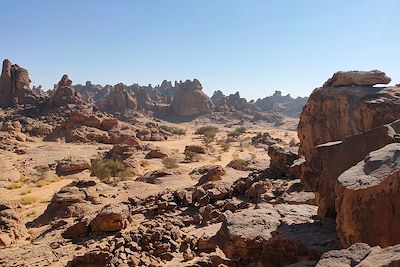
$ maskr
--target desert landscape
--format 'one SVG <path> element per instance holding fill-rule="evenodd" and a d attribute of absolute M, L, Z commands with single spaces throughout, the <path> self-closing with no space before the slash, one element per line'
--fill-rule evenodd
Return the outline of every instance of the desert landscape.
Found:
<path fill-rule="evenodd" d="M 200 1 L 80 0 L 1 1 L 0 84 L 0 267 L 349 267 L 400 267 L 400 68 L 398 13 L 400 0 L 331 1 L 205 0 Z"/>
<path fill-rule="evenodd" d="M 39 88 L 31 88 L 28 70 L 6 59 L 3 63 L 0 85 L 2 112 L 1 122 L 0 229 L 0 266 L 396 266 L 400 261 L 399 194 L 399 141 L 400 86 L 381 87 L 376 84 L 387 84 L 392 80 L 382 71 L 337 72 L 307 98 L 294 98 L 277 93 L 250 103 L 238 93 L 226 96 L 219 90 L 210 98 L 203 92 L 201 82 L 195 79 L 173 84 L 165 80 L 157 87 L 119 84 L 112 86 L 93 85 L 90 81 L 83 85 L 74 85 L 67 75 L 63 76 L 53 90 L 44 92 Z"/>

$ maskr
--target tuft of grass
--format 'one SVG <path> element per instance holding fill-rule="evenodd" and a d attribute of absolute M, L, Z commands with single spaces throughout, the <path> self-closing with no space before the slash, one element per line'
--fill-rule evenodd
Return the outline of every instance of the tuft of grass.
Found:
<path fill-rule="evenodd" d="M 32 192 L 32 190 L 30 189 L 25 189 L 19 194 L 22 195 L 26 195 Z"/>
<path fill-rule="evenodd" d="M 166 157 L 162 159 L 162 162 L 165 168 L 170 169 L 178 168 L 179 167 L 178 160 L 176 157 Z"/>
<path fill-rule="evenodd" d="M 37 197 L 33 196 L 26 196 L 22 197 L 19 201 L 22 205 L 29 205 L 34 203 L 37 202 L 38 198 L 37 200 Z"/>
<path fill-rule="evenodd" d="M 51 183 L 50 180 L 46 179 L 40 179 L 36 181 L 36 186 L 38 187 L 42 187 L 47 185 Z"/>
<path fill-rule="evenodd" d="M 294 137 L 292 137 L 292 139 L 290 141 L 289 146 L 291 147 L 296 146 L 297 143 Z"/>
<path fill-rule="evenodd" d="M 6 187 L 6 189 L 10 190 L 17 189 L 22 187 L 22 183 L 20 182 L 15 182 L 8 184 Z"/>

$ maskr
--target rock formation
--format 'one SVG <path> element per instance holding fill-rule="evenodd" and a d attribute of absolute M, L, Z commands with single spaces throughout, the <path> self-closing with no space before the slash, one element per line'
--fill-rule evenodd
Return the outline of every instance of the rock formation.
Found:
<path fill-rule="evenodd" d="M 393 143 L 370 153 L 361 161 L 341 174 L 337 180 L 336 191 L 337 226 L 338 232 L 344 245 L 347 246 L 357 242 L 361 242 L 366 243 L 372 246 L 378 245 L 384 247 L 400 243 L 400 191 L 399 187 L 400 183 L 400 143 Z"/>
<path fill-rule="evenodd" d="M 339 87 L 325 86 L 314 90 L 310 97 L 301 114 L 298 129 L 298 133 L 300 141 L 300 153 L 305 156 L 312 147 L 332 141 L 337 141 L 351 135 L 366 131 L 381 125 L 392 122 L 400 117 L 400 90 L 396 87 L 383 87 L 385 88 L 366 86 L 345 86 Z"/>
<path fill-rule="evenodd" d="M 37 104 L 39 97 L 34 93 L 30 87 L 30 83 L 31 81 L 27 70 L 23 68 L 16 64 L 13 64 L 7 59 L 3 61 L 2 72 L 0 78 L 0 106 L 15 106 L 19 104 Z"/>
<path fill-rule="evenodd" d="M 387 84 L 391 82 L 391 78 L 387 76 L 384 72 L 377 70 L 373 70 L 371 71 L 349 71 L 345 72 L 341 71 L 337 72 L 329 79 L 324 83 L 323 87 L 332 86 L 336 87 L 343 86 L 372 86 L 378 84 Z"/>
<path fill-rule="evenodd" d="M 66 106 L 71 104 L 75 104 L 78 105 L 83 104 L 83 102 L 79 93 L 75 91 L 74 87 L 72 86 L 72 82 L 68 77 L 68 75 L 63 75 L 56 88 L 54 93 L 50 98 L 48 103 L 51 108 L 56 108 L 62 106 Z"/>
<path fill-rule="evenodd" d="M 277 112 L 289 116 L 298 117 L 303 107 L 306 103 L 309 97 L 302 97 L 292 98 L 289 94 L 283 97 L 281 91 L 275 91 L 273 95 L 263 98 L 264 99 L 259 98 L 254 104 L 261 110 L 265 112 Z"/>
<path fill-rule="evenodd" d="M 105 111 L 116 112 L 123 112 L 129 110 L 135 110 L 137 107 L 137 105 L 135 97 L 131 95 L 124 84 L 120 83 L 113 87 L 108 95 L 102 100 L 101 100 L 97 103 L 100 108 Z"/>
<path fill-rule="evenodd" d="M 200 82 L 196 79 L 192 81 L 188 80 L 185 82 L 180 84 L 171 104 L 171 111 L 173 115 L 187 117 L 196 116 L 209 113 L 213 111 L 213 105 L 211 100 L 202 90 L 202 86 Z"/>

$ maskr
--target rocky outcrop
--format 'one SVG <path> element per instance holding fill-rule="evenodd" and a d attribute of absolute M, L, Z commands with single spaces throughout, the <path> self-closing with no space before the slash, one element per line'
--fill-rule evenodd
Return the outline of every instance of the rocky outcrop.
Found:
<path fill-rule="evenodd" d="M 215 111 L 219 112 L 228 111 L 229 109 L 227 102 L 227 97 L 219 90 L 218 90 L 214 92 L 212 97 L 211 98 L 215 108 Z"/>
<path fill-rule="evenodd" d="M 90 169 L 90 162 L 87 160 L 83 158 L 76 158 L 68 157 L 57 162 L 56 168 L 55 170 L 57 175 L 59 176 L 76 174 L 85 170 Z"/>
<path fill-rule="evenodd" d="M 102 100 L 97 102 L 97 104 L 102 110 L 112 112 L 124 112 L 128 110 L 136 110 L 137 106 L 136 100 L 134 96 L 129 92 L 124 84 L 120 83 L 113 87 L 108 95 Z"/>
<path fill-rule="evenodd" d="M 311 95 L 301 114 L 298 129 L 298 134 L 300 142 L 300 146 L 299 151 L 301 155 L 307 155 L 314 146 L 333 141 L 343 140 L 346 137 L 372 129 L 381 125 L 389 123 L 400 118 L 400 90 L 396 87 L 389 87 L 383 88 L 363 86 L 355 86 L 333 87 L 329 86 L 315 89 Z"/>
<path fill-rule="evenodd" d="M 72 81 L 68 78 L 68 75 L 63 75 L 56 88 L 54 93 L 49 100 L 48 105 L 52 108 L 56 108 L 73 104 L 79 105 L 83 104 L 83 100 L 81 99 L 81 95 L 76 91 L 72 85 Z"/>
<path fill-rule="evenodd" d="M 371 71 L 341 71 L 337 72 L 329 79 L 325 82 L 323 86 L 331 86 L 335 87 L 344 86 L 372 86 L 378 84 L 387 84 L 391 82 L 391 78 L 387 76 L 384 72 L 377 70 L 373 70 Z"/>
<path fill-rule="evenodd" d="M 120 205 L 116 206 L 114 205 L 110 205 L 103 208 L 92 221 L 90 224 L 91 232 L 109 232 L 118 231 L 126 228 L 128 223 L 127 219 L 129 215 L 129 208 L 125 205 Z"/>
<path fill-rule="evenodd" d="M 360 266 L 397 266 L 400 262 L 400 245 L 393 246 L 389 247 L 383 249 L 378 246 L 376 247 L 371 247 L 364 243 L 356 243 L 346 249 L 329 251 L 323 254 L 316 267 L 322 267 L 341 266 L 345 267 Z"/>
<path fill-rule="evenodd" d="M 354 243 L 361 242 L 371 245 L 377 245 L 384 247 L 400 243 L 400 230 L 399 226 L 400 220 L 400 143 L 393 143 L 370 153 L 361 161 L 341 174 L 337 180 L 335 192 L 337 197 L 336 203 L 337 219 L 337 228 L 343 244 L 348 246 Z"/>
<path fill-rule="evenodd" d="M 317 200 L 319 208 L 318 215 L 322 218 L 328 217 L 335 218 L 336 214 L 335 207 L 335 194 L 333 189 L 339 176 L 345 171 L 362 160 L 370 152 L 381 148 L 390 143 L 397 142 L 397 134 L 400 127 L 400 120 L 388 125 L 384 125 L 368 131 L 346 138 L 342 141 L 332 142 L 315 147 L 310 154 L 306 155 L 306 162 L 302 169 L 302 173 L 301 178 L 304 185 L 317 193 Z"/>
<path fill-rule="evenodd" d="M 28 71 L 16 64 L 12 64 L 8 59 L 3 60 L 2 72 L 0 78 L 0 106 L 15 106 L 19 104 L 38 104 L 39 96 L 35 93 L 34 93 L 30 87 L 30 80 Z"/>
<path fill-rule="evenodd" d="M 100 201 L 99 192 L 105 192 L 105 186 L 99 184 L 94 180 L 79 180 L 71 183 L 63 188 L 54 195 L 50 203 L 42 215 L 35 219 L 32 223 L 33 226 L 39 226 L 44 225 L 61 218 L 81 217 L 93 214 L 100 209 L 101 199 Z"/>
<path fill-rule="evenodd" d="M 206 165 L 194 169 L 188 174 L 195 178 L 199 178 L 198 185 L 200 185 L 204 184 L 208 182 L 212 182 L 222 180 L 222 176 L 226 173 L 222 166 L 218 165 Z"/>
<path fill-rule="evenodd" d="M 268 112 L 277 112 L 285 115 L 290 116 L 298 117 L 301 112 L 303 107 L 306 103 L 309 97 L 302 97 L 292 98 L 289 94 L 285 96 L 282 95 L 281 91 L 275 91 L 273 95 L 263 98 L 258 98 L 255 104 L 261 111 Z"/>
<path fill-rule="evenodd" d="M 30 236 L 24 224 L 19 216 L 17 212 L 18 204 L 11 202 L 0 202 L 0 247 L 7 247 L 21 239 L 26 239 Z"/>
<path fill-rule="evenodd" d="M 200 82 L 196 79 L 192 81 L 188 80 L 183 83 L 179 85 L 179 89 L 177 90 L 175 95 L 171 104 L 171 111 L 173 115 L 187 117 L 196 116 L 209 113 L 213 111 L 213 105 L 211 100 L 202 90 L 202 86 Z"/>
<path fill-rule="evenodd" d="M 289 172 L 290 168 L 294 163 L 294 162 L 300 158 L 294 150 L 296 149 L 291 149 L 280 146 L 275 144 L 276 145 L 269 146 L 268 149 L 268 155 L 270 158 L 270 164 L 269 168 L 274 170 L 279 174 L 282 176 L 286 176 Z"/>
<path fill-rule="evenodd" d="M 135 96 L 137 103 L 137 109 L 140 110 L 149 111 L 153 110 L 154 106 L 154 104 L 152 100 L 149 95 L 148 89 L 147 88 L 139 87 L 135 92 Z"/>
<path fill-rule="evenodd" d="M 238 258 L 245 262 L 250 262 L 259 266 L 283 266 L 303 260 L 317 260 L 322 253 L 339 246 L 334 228 L 330 225 L 320 225 L 311 218 L 316 212 L 315 207 L 308 205 L 277 205 L 273 208 L 240 211 L 228 216 L 222 225 L 218 233 L 213 237 L 214 241 L 223 251 L 228 258 Z"/>

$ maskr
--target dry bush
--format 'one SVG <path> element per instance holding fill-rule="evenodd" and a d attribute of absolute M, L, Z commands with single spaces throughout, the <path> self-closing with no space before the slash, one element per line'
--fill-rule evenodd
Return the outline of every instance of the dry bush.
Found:
<path fill-rule="evenodd" d="M 98 158 L 94 160 L 92 160 L 91 175 L 99 178 L 103 182 L 109 184 L 115 184 L 121 181 L 123 181 L 128 179 L 133 176 L 127 165 L 123 162 L 119 160 L 109 159 Z"/>
<path fill-rule="evenodd" d="M 37 202 L 38 198 L 37 200 L 37 197 L 33 196 L 26 196 L 22 197 L 19 201 L 19 203 L 21 203 L 23 205 L 29 205 L 34 203 Z"/>
<path fill-rule="evenodd" d="M 17 189 L 22 187 L 22 183 L 20 182 L 13 182 L 9 184 L 6 186 L 6 189 L 10 190 Z"/>
<path fill-rule="evenodd" d="M 28 188 L 30 189 L 25 189 L 19 194 L 22 195 L 26 195 L 32 192 L 32 189 Z"/>
<path fill-rule="evenodd" d="M 166 157 L 162 159 L 162 162 L 165 168 L 170 169 L 178 168 L 179 167 L 178 160 L 176 157 Z"/>
<path fill-rule="evenodd" d="M 186 135 L 186 130 L 173 126 L 165 125 L 161 125 L 160 128 L 172 134 L 180 136 L 185 135 Z"/>

